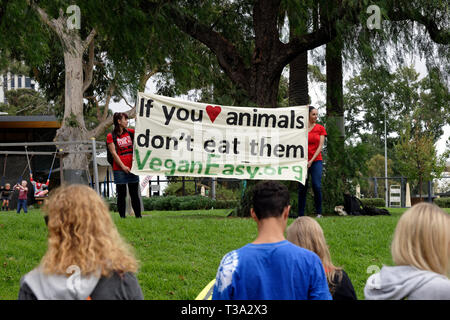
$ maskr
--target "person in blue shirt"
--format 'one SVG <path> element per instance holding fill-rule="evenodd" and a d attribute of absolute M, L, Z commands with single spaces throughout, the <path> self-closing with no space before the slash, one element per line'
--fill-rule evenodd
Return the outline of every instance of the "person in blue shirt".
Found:
<path fill-rule="evenodd" d="M 250 212 L 257 225 L 258 235 L 254 241 L 236 250 L 227 253 L 223 258 L 219 266 L 213 291 L 212 300 L 332 300 L 321 259 L 313 252 L 297 246 L 286 240 L 284 234 L 290 209 L 290 199 L 287 187 L 275 181 L 265 181 L 256 185 L 252 192 L 252 207 Z"/>

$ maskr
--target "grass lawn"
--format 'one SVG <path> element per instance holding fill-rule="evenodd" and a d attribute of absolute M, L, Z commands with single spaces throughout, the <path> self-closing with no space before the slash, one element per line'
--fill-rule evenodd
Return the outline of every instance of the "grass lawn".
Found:
<path fill-rule="evenodd" d="M 215 277 L 218 266 L 223 255 L 252 241 L 256 235 L 256 224 L 250 219 L 226 217 L 228 209 L 219 210 L 168 212 L 145 212 L 144 218 L 139 220 L 132 217 L 121 220 L 116 212 L 111 214 L 122 236 L 134 247 L 141 266 L 137 276 L 146 300 L 187 300 L 194 299 L 204 286 Z M 389 209 L 393 216 L 359 217 L 341 217 L 335 216 L 325 217 L 318 220 L 324 230 L 331 252 L 334 264 L 344 268 L 352 281 L 359 299 L 364 299 L 363 290 L 368 275 L 367 269 L 372 266 L 392 265 L 389 247 L 397 221 L 405 209 Z M 39 210 L 30 210 L 28 215 L 5 212 L 0 212 L 0 300 L 17 299 L 20 278 L 36 266 L 46 250 L 46 226 Z M 294 220 L 289 219 L 288 225 Z M 450 213 L 450 209 L 445 210 Z"/>

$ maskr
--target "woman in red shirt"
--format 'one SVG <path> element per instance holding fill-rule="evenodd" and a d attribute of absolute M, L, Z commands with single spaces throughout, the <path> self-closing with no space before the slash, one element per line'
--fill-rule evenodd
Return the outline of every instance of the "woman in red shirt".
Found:
<path fill-rule="evenodd" d="M 113 117 L 114 128 L 113 132 L 116 138 L 114 141 L 113 134 L 109 133 L 107 136 L 107 146 L 114 159 L 113 167 L 114 181 L 116 185 L 117 195 L 117 206 L 121 218 L 125 218 L 127 185 L 128 187 L 132 205 L 136 218 L 141 218 L 141 205 L 139 195 L 139 176 L 132 174 L 131 171 L 133 155 L 133 140 L 130 134 L 131 132 L 134 136 L 134 129 L 127 129 L 128 125 L 128 115 L 125 113 L 116 112 Z"/>
<path fill-rule="evenodd" d="M 311 175 L 311 179 L 314 196 L 315 207 L 318 217 L 321 217 L 322 211 L 322 199 L 321 182 L 323 166 L 321 153 L 327 133 L 325 129 L 322 125 L 316 123 L 318 116 L 318 111 L 312 105 L 309 108 L 308 142 L 308 170 L 305 185 L 300 184 L 298 196 L 299 209 L 298 210 L 299 216 L 303 216 L 305 208 L 308 183 Z"/>

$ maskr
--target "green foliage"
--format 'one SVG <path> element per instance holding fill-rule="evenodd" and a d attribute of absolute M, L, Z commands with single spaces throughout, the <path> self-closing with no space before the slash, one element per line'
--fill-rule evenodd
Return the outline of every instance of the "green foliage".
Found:
<path fill-rule="evenodd" d="M 142 198 L 144 209 L 145 211 L 164 210 L 170 211 L 191 210 L 200 210 L 223 209 L 233 209 L 237 207 L 239 201 L 233 200 L 213 200 L 207 197 L 200 196 L 164 196 L 144 197 Z M 109 198 L 105 200 L 111 212 L 112 211 L 117 212 L 117 198 Z"/>
<path fill-rule="evenodd" d="M 360 199 L 364 206 L 381 207 L 386 207 L 386 203 L 384 199 L 382 198 L 362 198 Z"/>
<path fill-rule="evenodd" d="M 450 208 L 450 197 L 444 197 L 442 198 L 435 198 L 433 201 L 433 203 L 442 208 Z"/>
<path fill-rule="evenodd" d="M 80 127 L 80 125 L 77 119 L 76 120 L 76 116 L 72 113 L 71 114 L 66 120 L 67 125 L 71 127 L 78 128 Z"/>
<path fill-rule="evenodd" d="M 323 203 L 323 209 L 324 213 L 333 213 L 336 205 L 343 205 L 344 197 L 344 193 L 355 194 L 355 189 L 357 185 L 362 183 L 367 170 L 366 164 L 367 154 L 367 147 L 363 144 L 359 144 L 355 146 L 349 144 L 345 144 L 340 136 L 340 132 L 334 121 L 328 121 L 326 125 L 327 137 L 323 153 L 324 163 L 324 168 L 322 181 Z"/>
<path fill-rule="evenodd" d="M 364 132 L 370 132 L 370 142 L 383 149 L 384 141 L 378 138 L 384 136 L 384 116 L 386 111 L 388 137 L 392 133 L 400 134 L 404 125 L 405 118 L 418 120 L 410 123 L 414 130 L 416 126 L 422 131 L 429 131 L 434 142 L 443 134 L 442 127 L 450 121 L 450 93 L 443 74 L 436 68 L 431 69 L 425 78 L 419 81 L 419 75 L 413 67 L 400 67 L 394 73 L 384 66 L 364 67 L 360 74 L 346 82 L 346 92 L 344 98 L 346 109 L 346 130 L 350 138 L 363 138 Z M 396 142 L 396 138 L 388 138 L 388 148 L 392 147 Z"/>
<path fill-rule="evenodd" d="M 143 198 L 144 209 L 145 211 L 160 210 L 176 211 L 181 210 L 199 210 L 220 209 L 232 209 L 237 205 L 237 201 L 213 200 L 207 197 L 199 196 L 165 196 L 161 197 L 157 197 Z"/>
<path fill-rule="evenodd" d="M 15 90 L 9 90 L 5 93 L 8 103 L 6 104 L 0 104 L 1 110 L 11 115 L 53 115 L 55 107 L 52 103 L 46 100 L 46 99 L 41 93 L 31 89 L 17 89 Z"/>
<path fill-rule="evenodd" d="M 385 176 L 385 159 L 383 155 L 379 154 L 377 154 L 367 161 L 367 169 L 368 169 L 367 173 L 369 177 L 381 177 Z M 388 176 L 392 176 L 393 173 L 392 168 L 392 160 L 388 158 L 387 163 L 387 172 Z"/>
<path fill-rule="evenodd" d="M 416 125 L 415 129 L 412 129 L 407 118 L 406 120 L 405 130 L 401 134 L 400 142 L 395 145 L 395 150 L 396 158 L 399 160 L 398 165 L 399 172 L 413 182 L 418 182 L 419 190 L 419 194 L 422 195 L 422 186 L 424 182 L 431 181 L 435 178 L 439 178 L 445 168 L 446 160 L 450 152 L 449 150 L 442 155 L 438 157 L 432 135 L 428 132 L 419 131 L 421 130 Z"/>
<path fill-rule="evenodd" d="M 216 183 L 216 200 L 236 200 L 240 197 L 239 190 L 235 188 L 231 189 L 226 187 L 220 183 Z M 172 195 L 183 196 L 183 183 L 179 181 L 176 182 L 170 182 L 164 191 L 164 195 L 168 195 L 168 196 Z M 185 195 L 195 195 L 200 193 L 200 187 L 201 187 L 199 183 L 197 183 L 197 194 L 195 191 L 195 183 L 191 181 L 185 181 Z"/>

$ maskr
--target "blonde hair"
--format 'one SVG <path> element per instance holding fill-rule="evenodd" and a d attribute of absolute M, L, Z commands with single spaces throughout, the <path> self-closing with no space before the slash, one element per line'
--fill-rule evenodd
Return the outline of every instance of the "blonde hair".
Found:
<path fill-rule="evenodd" d="M 321 260 L 324 267 L 331 294 L 333 293 L 335 288 L 335 284 L 333 280 L 336 274 L 338 283 L 342 278 L 342 269 L 333 265 L 330 254 L 322 228 L 316 220 L 307 216 L 302 216 L 298 218 L 287 228 L 286 235 L 287 240 L 299 246 L 314 252 L 318 255 Z"/>
<path fill-rule="evenodd" d="M 393 260 L 396 265 L 410 265 L 419 269 L 431 271 L 448 277 L 450 273 L 450 216 L 436 205 L 428 203 L 419 203 L 410 208 L 401 216 L 396 227 L 391 247 L 391 251 Z"/>
<path fill-rule="evenodd" d="M 74 265 L 79 267 L 82 275 L 94 274 L 100 271 L 102 276 L 108 276 L 115 272 L 122 274 L 126 272 L 137 272 L 138 265 L 130 246 L 125 243 L 116 228 L 110 215 L 108 208 L 99 195 L 92 189 L 83 185 L 67 185 L 54 190 L 44 205 L 44 210 L 48 216 L 48 249 L 41 262 L 44 273 L 65 274 L 68 267 Z"/>

